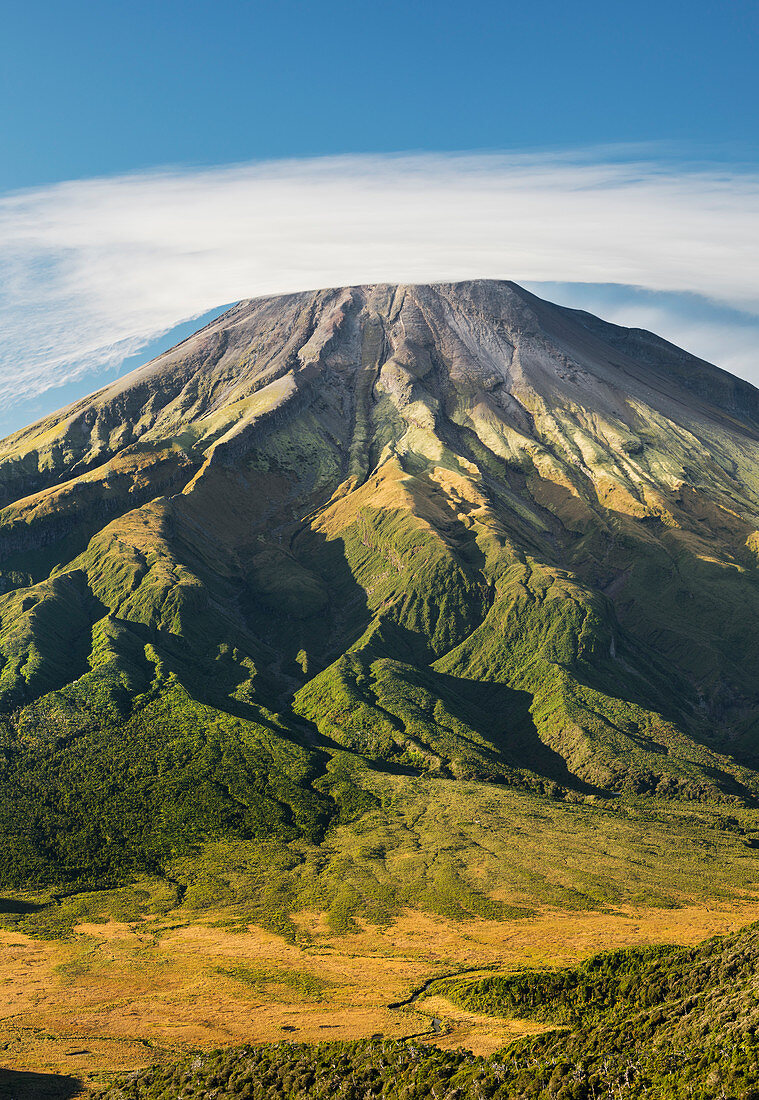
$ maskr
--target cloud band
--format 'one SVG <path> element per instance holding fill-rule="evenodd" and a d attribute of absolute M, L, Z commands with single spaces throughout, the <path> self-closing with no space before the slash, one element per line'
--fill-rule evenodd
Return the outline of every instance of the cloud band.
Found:
<path fill-rule="evenodd" d="M 4 335 L 0 355 L 0 399 L 19 400 L 98 368 L 110 367 L 180 321 L 240 298 L 325 286 L 370 282 L 422 282 L 484 277 L 592 283 L 621 283 L 656 291 L 690 292 L 759 317 L 759 176 L 725 168 L 680 168 L 600 150 L 582 155 L 360 156 L 164 172 L 66 183 L 0 198 L 0 321 Z"/>

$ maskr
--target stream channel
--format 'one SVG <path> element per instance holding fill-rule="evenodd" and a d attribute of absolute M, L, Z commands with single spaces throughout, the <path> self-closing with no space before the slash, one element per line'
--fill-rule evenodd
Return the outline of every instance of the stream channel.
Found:
<path fill-rule="evenodd" d="M 471 967 L 451 973 L 434 977 L 425 982 L 423 986 L 413 992 L 404 1000 L 388 1004 L 389 1009 L 400 1009 L 414 1004 L 422 996 L 437 982 L 461 976 L 468 973 L 489 972 L 487 967 Z M 431 1020 L 432 1033 L 437 1035 L 442 1033 L 442 1023 L 440 1019 L 433 1016 Z M 413 1038 L 417 1036 L 409 1036 L 406 1038 Z"/>

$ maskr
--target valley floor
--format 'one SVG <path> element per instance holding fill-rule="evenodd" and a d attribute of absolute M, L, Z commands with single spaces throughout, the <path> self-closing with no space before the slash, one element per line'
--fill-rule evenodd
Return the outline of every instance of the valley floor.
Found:
<path fill-rule="evenodd" d="M 191 860 L 177 861 L 166 878 L 146 878 L 123 888 L 79 893 L 9 894 L 0 897 L 0 1100 L 72 1097 L 120 1072 L 171 1061 L 184 1052 L 253 1043 L 409 1037 L 487 1055 L 519 1036 L 545 1030 L 545 1022 L 486 1017 L 442 999 L 439 991 L 395 1009 L 433 978 L 463 972 L 561 966 L 619 947 L 671 943 L 689 945 L 759 920 L 759 865 L 755 809 L 734 804 L 720 808 L 670 803 L 609 806 L 542 799 L 504 788 L 453 782 L 401 786 L 398 777 L 385 775 L 382 806 L 356 825 L 335 829 L 322 846 L 297 845 L 299 861 L 286 862 L 287 846 L 272 847 L 258 879 L 243 869 L 262 867 L 263 850 L 239 842 L 210 844 Z M 357 903 L 344 912 L 296 902 L 308 894 L 299 881 L 345 881 L 348 875 L 367 895 L 386 896 L 394 882 L 415 883 L 416 899 L 369 922 Z M 259 900 L 280 885 L 280 905 L 294 899 L 288 920 Z"/>
<path fill-rule="evenodd" d="M 668 942 L 692 945 L 713 934 L 731 931 L 759 918 L 759 893 L 732 901 L 698 901 L 678 908 L 608 907 L 601 911 L 574 911 L 543 907 L 533 917 L 507 921 L 455 921 L 410 910 L 389 926 L 336 937 L 318 913 L 300 913 L 297 920 L 312 939 L 303 947 L 255 927 L 244 932 L 224 930 L 225 912 L 195 914 L 178 908 L 158 921 L 79 924 L 70 940 L 41 940 L 10 930 L 0 932 L 0 1004 L 4 1069 L 27 1073 L 0 1079 L 0 1096 L 72 1096 L 116 1070 L 140 1068 L 192 1049 L 287 1039 L 311 1042 L 382 1035 L 391 1038 L 429 1033 L 429 1040 L 447 1049 L 463 1048 L 487 1055 L 516 1037 L 545 1029 L 538 1022 L 497 1019 L 465 1011 L 437 995 L 400 1010 L 387 1008 L 433 977 L 468 969 L 499 970 L 572 963 L 609 948 Z M 441 1034 L 432 1033 L 432 1017 L 440 1020 Z"/>

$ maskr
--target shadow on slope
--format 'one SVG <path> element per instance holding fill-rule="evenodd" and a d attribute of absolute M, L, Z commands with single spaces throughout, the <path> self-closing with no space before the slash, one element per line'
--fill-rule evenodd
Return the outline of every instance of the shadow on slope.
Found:
<path fill-rule="evenodd" d="M 510 768 L 533 773 L 543 778 L 580 793 L 609 796 L 611 792 L 587 782 L 570 772 L 563 757 L 541 740 L 531 713 L 533 696 L 530 692 L 511 688 L 501 683 L 490 681 L 475 681 L 430 670 L 424 673 L 452 716 L 458 721 L 469 726 L 494 747 L 498 757 Z"/>
<path fill-rule="evenodd" d="M 81 1081 L 73 1076 L 56 1074 L 21 1071 L 0 1068 L 0 1100 L 67 1100 L 81 1094 L 83 1086 Z"/>

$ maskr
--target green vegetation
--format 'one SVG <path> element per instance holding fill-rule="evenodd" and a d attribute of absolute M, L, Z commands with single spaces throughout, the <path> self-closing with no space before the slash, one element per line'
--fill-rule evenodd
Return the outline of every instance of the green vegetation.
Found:
<path fill-rule="evenodd" d="M 270 999 L 276 999 L 277 988 L 281 987 L 286 1001 L 291 1002 L 293 994 L 302 999 L 320 1001 L 331 984 L 313 973 L 277 968 L 258 968 L 236 967 L 231 969 L 217 968 L 218 974 L 250 987 L 260 992 L 265 992 Z"/>
<path fill-rule="evenodd" d="M 342 1098 L 388 1097 L 392 1100 L 425 1100 L 429 1097 L 508 1096 L 508 1092 L 498 1091 L 500 1080 L 481 1059 L 398 1042 L 373 1040 L 354 1043 L 323 1043 L 314 1046 L 286 1043 L 214 1052 L 190 1058 L 174 1066 L 144 1071 L 118 1081 L 101 1095 L 111 1100 L 176 1100 L 180 1097 L 249 1097 L 253 1100 L 304 1098 L 323 1100 L 334 1096 Z"/>
<path fill-rule="evenodd" d="M 614 1086 L 623 1094 L 669 1097 L 753 1096 L 759 1081 L 759 1042 L 756 1035 L 759 1010 L 756 976 L 759 959 L 759 927 L 755 925 L 736 935 L 712 940 L 696 948 L 656 948 L 622 951 L 598 956 L 576 969 L 493 977 L 471 983 L 461 980 L 436 984 L 435 989 L 468 1008 L 487 1013 L 548 1021 L 567 1028 L 522 1041 L 510 1049 L 506 1062 L 517 1090 L 527 1095 L 584 1095 Z M 579 1066 L 587 1088 L 573 1094 L 571 1080 Z M 554 1088 L 561 1080 L 568 1094 Z"/>
<path fill-rule="evenodd" d="M 358 818 L 330 825 L 321 841 L 219 837 L 208 840 L 167 861 L 160 875 L 106 890 L 66 886 L 33 892 L 4 891 L 0 919 L 4 925 L 41 937 L 70 937 L 75 926 L 108 918 L 158 927 L 167 911 L 171 922 L 203 921 L 233 932 L 255 924 L 307 945 L 310 936 L 291 915 L 302 911 L 325 912 L 329 928 L 338 935 L 368 924 L 388 925 L 408 907 L 455 921 L 529 919 L 534 909 L 545 906 L 578 911 L 642 905 L 670 908 L 752 897 L 759 874 L 759 860 L 753 839 L 756 823 L 754 811 L 740 808 L 728 814 L 707 806 L 670 803 L 657 806 L 644 798 L 615 805 L 546 798 L 528 791 L 477 782 L 396 775 L 367 769 L 353 778 L 368 787 L 374 804 Z"/>
<path fill-rule="evenodd" d="M 81 924 L 103 924 L 114 921 L 130 924 L 164 916 L 178 905 L 181 898 L 181 890 L 178 885 L 161 878 L 140 879 L 126 886 L 108 890 L 85 891 L 60 895 L 47 893 L 0 899 L 0 922 L 4 927 L 16 929 L 36 938 L 53 940 L 71 938 L 75 927 Z"/>
<path fill-rule="evenodd" d="M 156 871 L 212 836 L 319 838 L 329 818 L 327 798 L 311 785 L 317 773 L 310 753 L 287 739 L 287 733 L 196 704 L 170 676 L 165 686 L 124 719 L 69 706 L 67 696 L 33 712 L 45 725 L 32 727 L 25 713 L 20 724 L 7 724 L 4 741 L 5 761 L 0 789 L 0 823 L 5 841 L 0 859 L 0 874 L 7 885 L 50 882 L 107 883 L 141 871 Z"/>
<path fill-rule="evenodd" d="M 0 888 L 17 891 L 110 891 L 147 876 L 175 886 L 183 905 L 295 936 L 294 909 L 319 908 L 337 933 L 388 920 L 410 904 L 455 920 L 527 912 L 536 901 L 589 906 L 625 898 L 673 904 L 694 891 L 735 889 L 752 880 L 752 811 L 759 798 L 759 576 L 759 437 L 750 390 L 697 363 L 698 398 L 685 359 L 634 334 L 621 345 L 618 331 L 546 305 L 505 283 L 459 287 L 353 289 L 246 304 L 136 375 L 0 444 Z M 560 874 L 535 854 L 541 844 L 562 844 L 559 817 L 589 844 L 602 834 L 608 843 L 595 868 L 580 856 Z M 713 883 L 702 884 L 688 842 L 718 847 L 725 859 Z M 40 922 L 66 928 L 68 919 L 58 903 Z M 658 857 L 644 851 L 643 832 L 656 830 Z"/>

